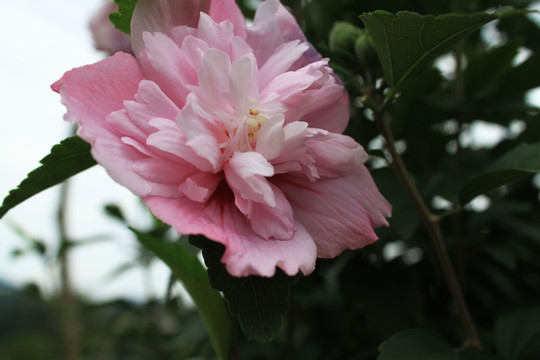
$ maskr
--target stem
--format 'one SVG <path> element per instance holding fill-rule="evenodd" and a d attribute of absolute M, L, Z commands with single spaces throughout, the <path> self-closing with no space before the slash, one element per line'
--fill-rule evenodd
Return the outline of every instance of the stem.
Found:
<path fill-rule="evenodd" d="M 65 360 L 75 360 L 79 358 L 79 340 L 80 328 L 77 321 L 76 310 L 76 305 L 73 296 L 70 277 L 68 251 L 69 253 L 69 239 L 67 233 L 66 214 L 69 185 L 68 180 L 60 186 L 60 195 L 59 204 L 57 212 L 57 218 L 60 241 L 60 248 L 58 258 L 60 266 L 60 297 L 63 308 L 62 312 L 64 351 Z"/>
<path fill-rule="evenodd" d="M 432 241 L 434 249 L 448 285 L 458 309 L 463 327 L 467 337 L 464 346 L 470 348 L 475 348 L 481 350 L 481 346 L 476 329 L 473 322 L 460 286 L 457 279 L 442 237 L 439 224 L 439 217 L 430 212 L 410 176 L 401 157 L 395 147 L 395 141 L 390 128 L 382 111 L 375 114 L 375 119 L 386 142 L 386 146 L 392 157 L 392 165 L 393 169 L 405 187 L 407 192 L 411 197 L 416 207 Z"/>
<path fill-rule="evenodd" d="M 465 272 L 466 267 L 465 262 L 466 257 L 463 230 L 463 219 L 462 212 L 460 211 L 453 216 L 453 233 L 455 245 L 455 261 L 458 278 L 461 284 L 464 285 L 466 277 Z M 463 63 L 463 41 L 455 45 L 453 54 L 456 64 L 454 72 L 455 73 L 454 90 L 454 100 L 457 108 L 459 107 L 465 97 L 464 90 Z M 466 120 L 466 115 L 460 112 L 456 117 L 458 128 L 455 136 L 456 148 L 456 152 L 454 156 L 454 175 L 460 179 L 461 171 L 462 148 L 459 140 L 463 125 Z"/>

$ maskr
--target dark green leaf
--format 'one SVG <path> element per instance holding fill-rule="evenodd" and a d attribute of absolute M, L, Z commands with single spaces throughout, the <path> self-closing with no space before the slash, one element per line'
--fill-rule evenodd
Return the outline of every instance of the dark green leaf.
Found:
<path fill-rule="evenodd" d="M 540 307 L 538 306 L 528 309 L 524 309 L 505 314 L 499 318 L 496 324 L 496 337 L 498 349 L 507 360 L 521 360 L 536 359 L 540 358 Z"/>
<path fill-rule="evenodd" d="M 273 340 L 282 329 L 283 316 L 288 310 L 289 283 L 292 279 L 279 270 L 273 278 L 251 276 L 239 278 L 230 275 L 226 270 L 221 260 L 225 248 L 220 244 L 207 239 L 202 236 L 191 236 L 190 240 L 192 244 L 203 249 L 203 254 L 212 286 L 223 292 L 228 303 L 230 312 L 237 316 L 245 336 L 249 339 L 261 342 Z"/>
<path fill-rule="evenodd" d="M 210 286 L 206 270 L 200 262 L 197 257 L 191 256 L 187 250 L 176 244 L 168 242 L 161 238 L 152 236 L 134 229 L 130 228 L 137 237 L 138 241 L 145 247 L 150 250 L 166 264 L 171 270 L 178 280 L 182 282 L 186 290 L 190 295 L 198 310 L 208 330 L 211 341 L 220 360 L 229 359 L 231 351 L 232 337 L 232 325 L 224 303 L 219 293 Z"/>
<path fill-rule="evenodd" d="M 17 189 L 10 191 L 9 195 L 5 198 L 0 209 L 0 218 L 2 218 L 9 210 L 36 194 L 66 180 L 72 176 L 89 168 L 96 164 L 90 153 L 90 145 L 85 142 L 77 136 L 73 136 L 64 140 L 59 144 L 54 146 L 51 150 L 51 153 L 40 161 L 42 165 L 28 174 L 27 178 L 21 182 Z"/>
<path fill-rule="evenodd" d="M 130 33 L 130 27 L 132 15 L 137 2 L 137 0 L 113 0 L 118 6 L 118 13 L 113 13 L 108 16 L 110 20 L 116 28 L 129 35 Z"/>
<path fill-rule="evenodd" d="M 454 348 L 445 342 L 438 334 L 428 330 L 418 329 L 410 329 L 398 333 L 394 335 L 380 345 L 379 349 L 380 353 L 376 360 L 499 360 L 503 360 L 498 357 L 484 353 L 469 351 L 463 351 Z"/>
<path fill-rule="evenodd" d="M 503 156 L 490 166 L 484 173 L 469 180 L 462 188 L 459 195 L 461 204 L 466 204 L 475 197 L 501 186 L 523 178 L 531 174 L 540 172 L 540 143 L 535 144 L 521 144 Z"/>
<path fill-rule="evenodd" d="M 376 11 L 372 13 L 365 13 L 360 16 L 373 40 L 374 45 L 379 56 L 387 82 L 391 88 L 399 89 L 404 82 L 416 72 L 424 67 L 437 57 L 447 52 L 458 42 L 478 29 L 483 25 L 493 20 L 517 14 L 522 14 L 524 11 L 509 11 L 491 14 L 481 12 L 470 14 L 448 14 L 437 16 L 429 15 L 423 16 L 417 13 L 404 11 L 394 14 L 384 11 Z"/>

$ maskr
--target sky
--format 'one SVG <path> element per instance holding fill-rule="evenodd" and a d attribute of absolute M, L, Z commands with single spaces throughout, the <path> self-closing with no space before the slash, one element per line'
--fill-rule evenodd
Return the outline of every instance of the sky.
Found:
<path fill-rule="evenodd" d="M 72 128 L 62 119 L 66 109 L 60 102 L 60 96 L 50 89 L 50 85 L 69 69 L 98 61 L 106 55 L 95 51 L 88 28 L 89 19 L 101 4 L 103 0 L 1 0 L 0 5 L 0 32 L 2 39 L 0 52 L 0 199 L 23 180 L 28 172 L 39 166 L 39 160 L 49 153 L 51 147 L 69 135 Z M 74 287 L 83 296 L 96 300 L 104 300 L 120 296 L 141 300 L 151 296 L 163 297 L 169 274 L 165 266 L 156 261 L 149 273 L 140 269 L 129 271 L 116 278 L 111 276 L 114 270 L 133 259 L 137 252 L 137 244 L 126 228 L 104 215 L 103 206 L 110 202 L 118 203 L 132 223 L 143 228 L 148 222 L 148 216 L 136 198 L 127 190 L 113 182 L 100 167 L 96 166 L 72 178 L 68 207 L 68 235 L 76 240 L 105 235 L 107 240 L 94 244 L 77 246 L 70 254 L 70 264 Z M 55 217 L 59 194 L 58 186 L 33 197 L 10 211 L 0 222 L 0 281 L 19 286 L 31 282 L 37 283 L 47 295 L 52 294 L 58 285 L 45 261 L 32 253 L 15 258 L 11 255 L 14 249 L 27 247 L 27 243 L 12 229 L 20 226 L 28 236 L 44 241 L 52 251 L 57 248 L 58 234 Z"/>

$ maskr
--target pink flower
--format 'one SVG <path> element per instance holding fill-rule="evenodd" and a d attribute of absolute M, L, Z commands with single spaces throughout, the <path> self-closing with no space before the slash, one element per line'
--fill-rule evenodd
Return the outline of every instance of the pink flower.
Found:
<path fill-rule="evenodd" d="M 360 248 L 378 239 L 372 228 L 385 225 L 392 208 L 378 191 L 364 163 L 369 156 L 352 138 L 340 134 L 348 123 L 349 107 L 347 94 L 327 63 L 306 40 L 291 14 L 276 0 L 266 0 L 258 9 L 252 26 L 246 27 L 241 13 L 233 0 L 139 0 L 133 16 L 131 40 L 136 57 L 121 52 L 98 63 L 69 71 L 51 87 L 59 93 L 68 110 L 66 120 L 80 124 L 79 135 L 92 145 L 92 155 L 114 179 L 142 198 L 154 214 L 183 234 L 201 234 L 226 246 L 222 261 L 233 276 L 273 276 L 276 265 L 290 275 L 313 272 L 316 258 L 333 258 L 344 250 Z"/>
<path fill-rule="evenodd" d="M 110 54 L 113 54 L 120 51 L 131 53 L 131 44 L 130 37 L 114 27 L 114 26 L 109 19 L 109 15 L 112 13 L 118 12 L 118 6 L 111 0 L 105 0 L 102 6 L 96 14 L 92 18 L 89 25 L 92 35 L 94 41 L 94 45 L 97 50 L 104 51 Z"/>

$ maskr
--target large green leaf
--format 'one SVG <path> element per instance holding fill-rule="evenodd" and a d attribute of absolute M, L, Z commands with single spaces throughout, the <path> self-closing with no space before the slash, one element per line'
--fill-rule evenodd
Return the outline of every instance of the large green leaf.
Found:
<path fill-rule="evenodd" d="M 249 339 L 261 342 L 273 340 L 282 329 L 283 315 L 288 311 L 289 283 L 292 279 L 279 270 L 274 277 L 268 278 L 255 276 L 235 277 L 229 274 L 221 260 L 224 250 L 223 245 L 209 240 L 202 236 L 190 236 L 190 242 L 203 250 L 203 255 L 208 271 L 208 275 L 213 287 L 223 292 L 228 303 L 230 312 L 237 316 L 245 336 Z"/>
<path fill-rule="evenodd" d="M 169 267 L 177 279 L 182 282 L 186 290 L 190 295 L 196 306 L 206 326 L 210 336 L 211 341 L 220 360 L 224 360 L 229 359 L 231 355 L 232 335 L 232 326 L 229 315 L 226 309 L 225 303 L 219 293 L 211 287 L 206 270 L 196 256 L 189 255 L 189 252 L 178 244 L 170 243 L 161 238 L 150 235 L 131 228 L 140 243 L 155 254 L 158 257 Z"/>
<path fill-rule="evenodd" d="M 498 319 L 496 325 L 496 339 L 497 346 L 502 355 L 508 360 L 540 359 L 540 305 L 532 308 L 518 310 L 505 314 Z"/>
<path fill-rule="evenodd" d="M 438 334 L 428 330 L 418 329 L 408 329 L 394 335 L 380 345 L 379 349 L 380 353 L 376 360 L 502 360 L 502 358 L 481 352 L 471 351 L 464 351 L 454 348 L 445 342 Z"/>
<path fill-rule="evenodd" d="M 130 27 L 132 15 L 135 7 L 137 3 L 137 0 L 113 0 L 118 6 L 118 13 L 113 13 L 108 16 L 110 20 L 116 28 L 129 35 L 130 33 Z"/>
<path fill-rule="evenodd" d="M 506 154 L 495 162 L 483 173 L 469 180 L 462 188 L 459 194 L 460 203 L 464 205 L 477 196 L 504 185 L 523 178 L 531 174 L 540 172 L 540 143 L 534 144 L 521 144 Z"/>
<path fill-rule="evenodd" d="M 20 183 L 17 189 L 12 190 L 4 200 L 0 209 L 0 219 L 12 208 L 38 193 L 62 182 L 74 175 L 87 169 L 96 164 L 90 153 L 90 145 L 85 142 L 77 136 L 73 136 L 64 140 L 59 144 L 52 147 L 51 153 L 40 161 L 42 165 L 28 174 L 27 178 Z"/>
<path fill-rule="evenodd" d="M 404 11 L 394 14 L 381 10 L 370 13 L 365 13 L 360 16 L 373 40 L 373 44 L 377 51 L 387 81 L 390 87 L 396 90 L 400 88 L 403 83 L 415 73 L 427 65 L 435 58 L 447 52 L 458 42 L 478 29 L 483 25 L 493 20 L 516 14 L 521 14 L 525 12 L 511 10 L 492 14 L 481 12 L 470 14 L 448 14 L 437 16 L 429 15 L 423 16 L 417 13 Z"/>

